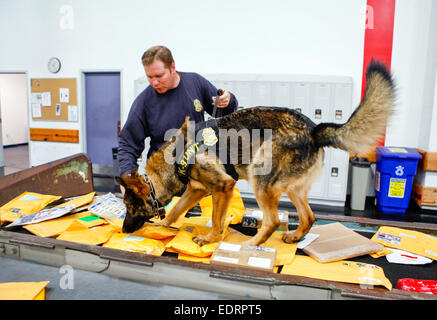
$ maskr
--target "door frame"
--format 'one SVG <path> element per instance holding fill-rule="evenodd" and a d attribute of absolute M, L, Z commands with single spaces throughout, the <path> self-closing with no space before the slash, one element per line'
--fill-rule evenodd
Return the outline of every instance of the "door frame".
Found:
<path fill-rule="evenodd" d="M 29 159 L 29 164 L 33 163 L 32 162 L 31 160 L 30 143 L 30 122 L 31 116 L 30 101 L 31 93 L 30 84 L 29 71 L 20 69 L 7 70 L 5 69 L 0 69 L 0 74 L 24 74 L 26 78 L 26 87 L 27 97 L 26 101 L 27 117 L 27 138 L 29 149 L 28 155 Z M 0 165 L 4 165 L 4 157 L 3 148 L 4 148 L 2 140 L 0 136 L 0 156 L 1 158 Z M 0 131 L 0 135 L 2 135 L 2 131 Z M 0 114 L 0 118 L 1 120 L 1 116 Z M 3 130 L 2 126 L 1 129 Z"/>
<path fill-rule="evenodd" d="M 83 107 L 82 112 L 80 117 L 81 121 L 80 132 L 79 137 L 82 142 L 82 152 L 87 154 L 87 136 L 86 127 L 87 122 L 86 115 L 86 86 L 85 79 L 87 73 L 99 73 L 103 74 L 108 73 L 120 73 L 120 123 L 122 119 L 122 110 L 124 110 L 123 105 L 123 69 L 80 69 L 80 76 L 81 82 L 80 86 L 81 92 L 81 103 Z"/>

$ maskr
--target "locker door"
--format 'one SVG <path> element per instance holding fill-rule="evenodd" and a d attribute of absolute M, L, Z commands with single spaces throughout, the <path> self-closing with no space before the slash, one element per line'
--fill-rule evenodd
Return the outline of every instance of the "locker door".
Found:
<path fill-rule="evenodd" d="M 274 106 L 290 108 L 292 108 L 292 102 L 291 95 L 292 87 L 291 83 L 288 83 L 276 82 L 272 84 L 272 102 Z"/>
<path fill-rule="evenodd" d="M 234 86 L 235 94 L 239 103 L 239 108 L 251 107 L 254 106 L 252 96 L 252 87 L 250 82 L 246 81 L 239 81 L 234 83 Z"/>
<path fill-rule="evenodd" d="M 349 153 L 338 149 L 331 149 L 331 156 L 329 165 L 328 178 L 329 189 L 328 190 L 328 198 L 335 200 L 345 201 L 347 185 L 349 162 Z M 350 84 L 335 84 L 333 88 L 334 97 L 333 98 L 333 105 L 329 121 L 342 124 L 346 122 L 351 114 L 351 100 L 352 88 Z"/>
<path fill-rule="evenodd" d="M 332 122 L 341 124 L 346 122 L 350 116 L 352 112 L 351 108 L 352 90 L 352 86 L 349 84 L 336 84 L 334 87 L 334 99 L 332 111 L 330 117 Z"/>
<path fill-rule="evenodd" d="M 327 174 L 328 174 L 328 184 L 329 186 L 327 194 L 328 198 L 331 199 L 345 201 L 346 195 L 347 182 L 348 172 L 348 157 L 349 153 L 342 150 L 330 148 L 331 154 L 330 161 Z"/>
<path fill-rule="evenodd" d="M 271 106 L 273 105 L 272 100 L 271 83 L 265 82 L 256 82 L 254 85 L 253 93 L 254 101 L 253 100 L 254 106 Z"/>
<path fill-rule="evenodd" d="M 309 117 L 317 124 L 324 122 L 328 122 L 329 120 L 331 102 L 330 104 L 331 96 L 331 85 L 322 83 L 320 84 L 314 84 L 313 87 L 314 92 L 313 97 L 313 101 L 310 109 L 310 113 Z"/>
<path fill-rule="evenodd" d="M 324 148 L 324 166 L 321 174 L 318 179 L 314 182 L 309 192 L 308 197 L 311 198 L 325 198 L 326 196 L 326 189 L 328 181 L 327 181 L 331 152 L 330 148 Z"/>
<path fill-rule="evenodd" d="M 293 109 L 297 110 L 302 113 L 308 116 L 309 116 L 309 111 L 310 85 L 307 83 L 297 83 L 293 86 L 294 92 L 294 94 Z"/>

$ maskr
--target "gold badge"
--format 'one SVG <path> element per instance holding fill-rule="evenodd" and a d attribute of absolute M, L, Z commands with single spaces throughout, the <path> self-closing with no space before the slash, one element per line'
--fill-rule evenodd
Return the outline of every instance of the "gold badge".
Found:
<path fill-rule="evenodd" d="M 195 109 L 197 112 L 201 112 L 203 108 L 203 107 L 198 99 L 196 99 L 193 101 Z"/>
<path fill-rule="evenodd" d="M 204 144 L 208 146 L 212 146 L 216 144 L 218 140 L 218 139 L 216 136 L 214 129 L 208 127 L 204 129 L 203 128 L 202 135 L 204 140 Z"/>

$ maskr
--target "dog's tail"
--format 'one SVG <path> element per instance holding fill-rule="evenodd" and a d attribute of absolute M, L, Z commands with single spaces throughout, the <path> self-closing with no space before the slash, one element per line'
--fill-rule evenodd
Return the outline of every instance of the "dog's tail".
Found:
<path fill-rule="evenodd" d="M 366 71 L 366 76 L 367 80 L 365 94 L 359 106 L 353 113 L 349 119 L 345 124 L 326 123 L 322 123 L 316 126 L 312 133 L 316 146 L 320 147 L 329 146 L 356 153 L 366 152 L 382 138 L 389 118 L 393 111 L 394 107 L 394 84 L 390 73 L 382 63 L 372 60 Z"/>

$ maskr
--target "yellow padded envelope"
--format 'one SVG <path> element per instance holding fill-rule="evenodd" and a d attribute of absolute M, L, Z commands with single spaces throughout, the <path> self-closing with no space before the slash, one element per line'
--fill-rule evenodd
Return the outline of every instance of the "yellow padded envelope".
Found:
<path fill-rule="evenodd" d="M 97 226 L 92 228 L 88 228 L 78 221 L 74 221 L 68 228 L 65 232 L 61 233 L 57 238 L 58 240 L 62 240 L 92 245 L 99 245 L 106 242 L 110 238 L 112 234 L 116 232 L 116 229 L 110 225 Z"/>
<path fill-rule="evenodd" d="M 193 224 L 184 224 L 179 230 L 176 236 L 166 245 L 166 249 L 170 249 L 180 253 L 198 257 L 210 257 L 220 242 L 216 242 L 206 245 L 200 246 L 193 241 L 193 238 L 199 234 L 204 235 L 208 234 L 210 228 Z"/>
<path fill-rule="evenodd" d="M 49 281 L 44 281 L 42 282 L 14 282 L 0 283 L 0 300 L 45 300 L 45 288 Z"/>
<path fill-rule="evenodd" d="M 123 233 L 114 233 L 111 237 L 107 242 L 103 244 L 103 247 L 118 249 L 128 251 L 138 252 L 152 255 L 161 256 L 165 250 L 165 246 L 162 241 L 158 240 L 141 237 Z"/>
<path fill-rule="evenodd" d="M 158 240 L 164 239 L 166 238 L 173 237 L 177 234 L 178 230 L 148 223 L 146 223 L 138 230 L 131 234 L 137 236 Z"/>
<path fill-rule="evenodd" d="M 287 265 L 284 265 L 281 274 L 293 275 L 306 277 L 330 281 L 334 281 L 359 284 L 385 286 L 388 290 L 392 290 L 392 284 L 385 276 L 383 269 L 380 267 L 375 265 L 349 261 L 340 261 L 324 263 L 320 263 L 310 257 L 306 256 L 296 255 L 292 263 Z"/>
<path fill-rule="evenodd" d="M 43 209 L 50 203 L 61 198 L 61 196 L 48 195 L 31 192 L 24 192 L 1 207 L 0 208 L 0 224 L 7 222 L 12 222 L 14 221 L 23 215 L 28 215 L 39 211 Z"/>
<path fill-rule="evenodd" d="M 410 252 L 427 257 L 432 259 L 437 260 L 437 238 L 417 231 L 393 227 L 381 226 L 371 239 L 372 240 L 385 246 Z"/>
<path fill-rule="evenodd" d="M 45 237 L 54 237 L 67 230 L 70 225 L 77 219 L 88 217 L 92 214 L 89 212 L 82 212 L 75 214 L 66 216 L 51 220 L 41 222 L 36 224 L 24 225 L 23 228 L 29 231 L 38 236 Z"/>
<path fill-rule="evenodd" d="M 241 222 L 246 210 L 238 188 L 233 188 L 233 195 L 231 199 L 228 211 L 226 215 L 228 218 L 232 216 L 231 224 L 237 224 Z M 212 217 L 213 204 L 211 195 L 204 198 L 199 202 L 202 212 L 202 216 L 207 217 Z"/>

